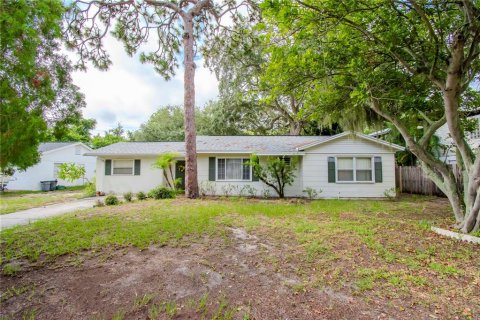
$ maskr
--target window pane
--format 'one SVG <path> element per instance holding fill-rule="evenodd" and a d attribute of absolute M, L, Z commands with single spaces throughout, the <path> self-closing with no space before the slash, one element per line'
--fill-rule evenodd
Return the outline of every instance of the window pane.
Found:
<path fill-rule="evenodd" d="M 226 159 L 226 179 L 229 180 L 241 180 L 242 178 L 242 159 Z"/>
<path fill-rule="evenodd" d="M 359 170 L 369 170 L 373 167 L 372 166 L 371 158 L 356 158 L 356 169 Z"/>
<path fill-rule="evenodd" d="M 133 172 L 133 169 L 131 168 L 113 168 L 113 174 L 130 174 L 130 176 Z"/>
<path fill-rule="evenodd" d="M 218 159 L 218 170 L 217 177 L 218 175 L 218 180 L 225 180 L 225 159 Z"/>
<path fill-rule="evenodd" d="M 338 181 L 353 181 L 353 170 L 338 170 Z"/>
<path fill-rule="evenodd" d="M 131 160 L 114 160 L 113 163 L 113 174 L 132 174 L 133 172 L 133 161 Z"/>
<path fill-rule="evenodd" d="M 341 170 L 353 170 L 353 158 L 339 158 L 337 159 L 338 169 Z"/>
<path fill-rule="evenodd" d="M 250 180 L 250 166 L 248 165 L 249 159 L 243 159 L 243 180 Z"/>
<path fill-rule="evenodd" d="M 357 181 L 372 181 L 372 171 L 370 170 L 357 170 L 356 173 L 356 177 Z"/>
<path fill-rule="evenodd" d="M 359 181 L 372 181 L 372 163 L 371 158 L 356 158 L 356 180 Z"/>

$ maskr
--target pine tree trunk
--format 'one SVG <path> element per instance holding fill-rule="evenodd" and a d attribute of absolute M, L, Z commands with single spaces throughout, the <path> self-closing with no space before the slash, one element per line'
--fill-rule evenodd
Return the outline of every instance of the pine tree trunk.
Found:
<path fill-rule="evenodd" d="M 184 65 L 185 69 L 184 74 L 184 112 L 185 142 L 185 156 L 186 160 L 185 173 L 185 186 L 186 196 L 189 198 L 198 198 L 198 192 L 197 168 L 196 145 L 195 111 L 195 86 L 194 79 L 195 75 L 194 52 L 193 21 L 192 14 L 188 14 L 184 19 L 184 34 L 183 38 L 184 52 Z"/>

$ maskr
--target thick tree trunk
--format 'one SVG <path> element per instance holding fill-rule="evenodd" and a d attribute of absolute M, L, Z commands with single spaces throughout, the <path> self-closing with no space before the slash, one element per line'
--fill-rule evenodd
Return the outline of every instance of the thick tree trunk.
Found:
<path fill-rule="evenodd" d="M 197 168 L 196 145 L 195 111 L 195 86 L 194 79 L 195 75 L 194 52 L 193 19 L 193 15 L 189 14 L 184 19 L 184 34 L 183 38 L 184 52 L 184 112 L 185 142 L 186 165 L 185 168 L 185 186 L 186 196 L 189 198 L 197 198 L 199 194 L 198 191 Z"/>
<path fill-rule="evenodd" d="M 371 108 L 378 114 L 395 125 L 401 134 L 411 152 L 421 161 L 423 170 L 429 177 L 446 195 L 452 207 L 458 227 L 461 231 L 466 233 L 478 230 L 480 226 L 480 151 L 477 152 L 474 164 L 472 160 L 474 158 L 467 144 L 458 143 L 457 148 L 462 149 L 457 154 L 457 160 L 465 173 L 464 176 L 464 187 L 463 196 L 457 185 L 452 169 L 450 168 L 431 154 L 427 152 L 424 144 L 416 142 L 410 134 L 405 126 L 396 118 L 382 111 L 378 100 L 372 99 L 371 104 Z M 455 99 L 455 93 L 446 89 L 444 92 L 444 100 L 446 112 L 446 118 L 450 131 L 455 131 L 456 139 L 464 141 L 458 121 L 458 100 Z M 430 132 L 420 139 L 421 141 L 428 140 L 438 128 L 438 126 L 432 126 Z M 449 75 L 453 76 L 456 72 L 450 72 Z M 455 82 L 450 79 L 450 86 Z M 463 157 L 467 157 L 470 160 L 465 161 Z"/>
<path fill-rule="evenodd" d="M 465 40 L 462 33 L 456 33 L 453 38 L 450 61 L 447 71 L 447 75 L 445 85 L 443 89 L 443 97 L 446 119 L 450 135 L 454 143 L 457 150 L 457 161 L 465 172 L 464 177 L 464 200 L 465 216 L 460 226 L 461 230 L 466 233 L 478 230 L 478 224 L 480 205 L 480 163 L 479 159 L 480 153 L 478 153 L 476 159 L 470 147 L 465 140 L 461 127 L 459 113 L 461 91 L 462 93 L 461 83 L 463 70 L 462 67 L 464 60 L 464 52 Z"/>

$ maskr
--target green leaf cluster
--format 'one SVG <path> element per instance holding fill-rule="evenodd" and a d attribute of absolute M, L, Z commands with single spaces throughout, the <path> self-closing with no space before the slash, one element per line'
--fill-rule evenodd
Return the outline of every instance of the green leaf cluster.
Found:
<path fill-rule="evenodd" d="M 49 127 L 62 127 L 80 117 L 80 110 L 84 105 L 84 98 L 70 78 L 71 66 L 67 58 L 60 53 L 60 43 L 62 36 L 62 18 L 65 8 L 60 0 L 33 1 L 29 0 L 5 0 L 0 3 L 0 50 L 1 54 L 0 71 L 0 130 L 1 134 L 0 167 L 4 168 L 12 166 L 23 170 L 39 161 L 38 144 L 45 139 Z"/>

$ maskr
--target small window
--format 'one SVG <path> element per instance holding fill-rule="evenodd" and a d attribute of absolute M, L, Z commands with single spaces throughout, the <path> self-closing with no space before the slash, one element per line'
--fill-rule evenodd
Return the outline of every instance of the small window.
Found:
<path fill-rule="evenodd" d="M 226 181 L 231 180 L 233 181 L 238 180 L 245 180 L 249 181 L 251 178 L 251 168 L 248 164 L 250 159 L 240 158 L 218 158 L 217 161 L 217 180 L 222 180 Z"/>
<path fill-rule="evenodd" d="M 82 149 L 81 146 L 75 146 L 75 155 L 81 155 L 82 153 L 81 154 Z"/>
<path fill-rule="evenodd" d="M 354 181 L 354 173 L 353 158 L 339 158 L 337 159 L 338 169 L 338 173 L 337 171 L 338 177 L 338 181 Z"/>
<path fill-rule="evenodd" d="M 291 164 L 291 158 L 289 157 L 280 157 L 280 159 L 284 161 L 285 165 L 290 166 Z"/>
<path fill-rule="evenodd" d="M 133 160 L 113 160 L 113 175 L 131 175 L 133 174 L 134 162 Z"/>

